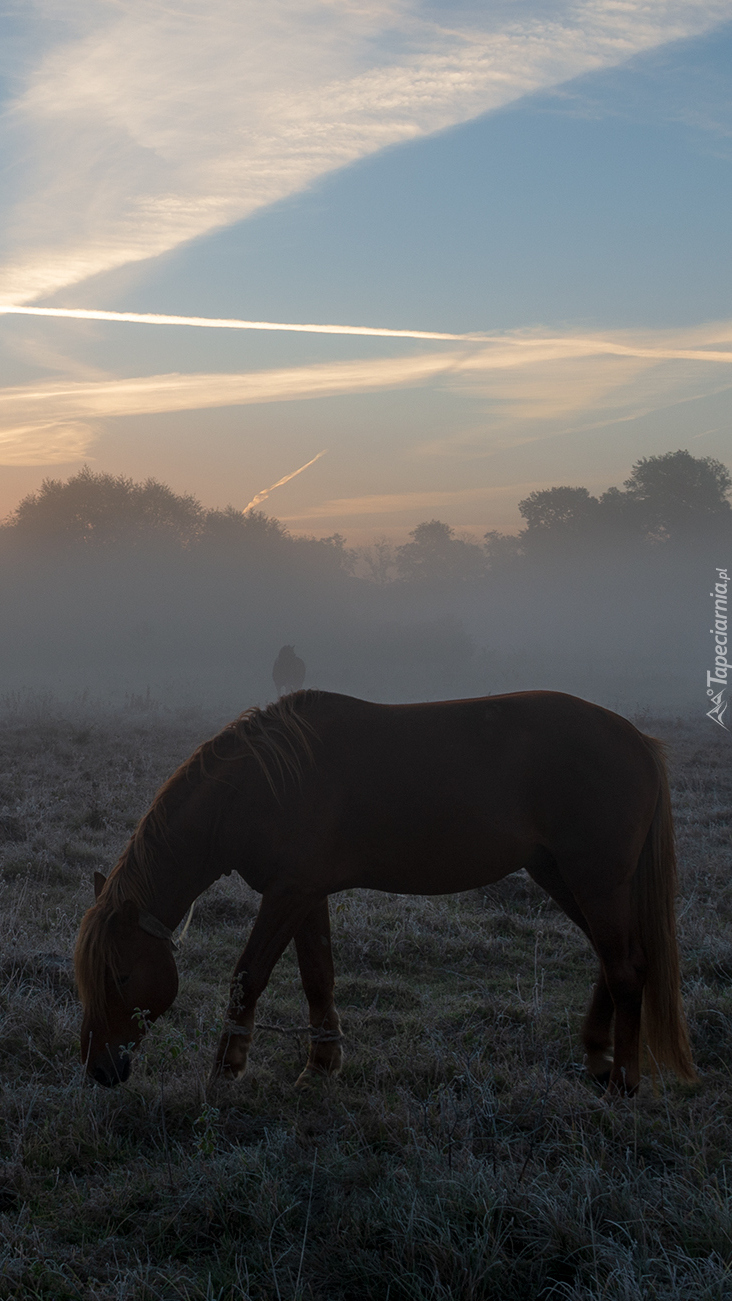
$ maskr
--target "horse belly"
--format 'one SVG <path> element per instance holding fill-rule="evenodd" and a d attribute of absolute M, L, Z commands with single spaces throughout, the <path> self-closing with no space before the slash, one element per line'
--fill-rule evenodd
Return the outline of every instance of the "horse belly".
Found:
<path fill-rule="evenodd" d="M 360 864 L 358 886 L 402 894 L 441 894 L 461 892 L 492 883 L 521 868 L 531 857 L 533 846 L 515 837 L 494 833 L 490 834 L 420 836 L 416 841 L 373 847 Z"/>

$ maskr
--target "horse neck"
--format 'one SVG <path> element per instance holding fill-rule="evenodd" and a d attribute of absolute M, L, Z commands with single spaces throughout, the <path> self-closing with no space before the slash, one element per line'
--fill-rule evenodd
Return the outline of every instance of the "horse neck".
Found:
<path fill-rule="evenodd" d="M 151 914 L 171 930 L 175 929 L 186 914 L 194 900 L 217 878 L 206 879 L 193 862 L 186 862 L 177 856 L 170 862 L 161 862 L 156 868 L 151 883 L 147 908 Z"/>
<path fill-rule="evenodd" d="M 215 835 L 217 827 L 217 808 L 202 808 L 199 799 L 192 809 L 179 811 L 172 824 L 160 838 L 163 842 L 158 849 L 154 843 L 144 847 L 151 863 L 147 893 L 149 911 L 172 930 L 177 926 L 198 896 L 226 871 L 230 870 L 215 851 Z"/>

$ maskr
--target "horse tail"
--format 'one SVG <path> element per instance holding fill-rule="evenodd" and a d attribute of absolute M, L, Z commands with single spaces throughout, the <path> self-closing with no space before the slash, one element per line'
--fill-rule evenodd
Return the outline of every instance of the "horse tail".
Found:
<path fill-rule="evenodd" d="M 643 735 L 643 740 L 655 763 L 660 783 L 658 799 L 634 879 L 634 905 L 639 938 L 647 959 L 647 971 L 642 1010 L 642 1034 L 652 1067 L 666 1066 L 674 1070 L 680 1079 L 691 1082 L 696 1079 L 689 1042 L 687 1026 L 681 995 L 680 970 L 676 930 L 675 903 L 677 876 L 674 829 L 668 780 L 662 743 Z"/>

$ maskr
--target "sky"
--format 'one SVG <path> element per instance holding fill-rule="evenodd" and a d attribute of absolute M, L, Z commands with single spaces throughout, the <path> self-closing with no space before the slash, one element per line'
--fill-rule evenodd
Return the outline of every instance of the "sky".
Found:
<path fill-rule="evenodd" d="M 264 508 L 295 532 L 403 539 L 421 520 L 437 518 L 473 534 L 519 528 L 518 501 L 536 488 L 582 484 L 597 493 L 626 479 L 635 460 L 680 448 L 732 463 L 732 258 L 732 0 L 496 0 L 265 0 L 3 0 L 0 17 L 0 517 L 47 477 L 66 478 L 84 465 L 140 480 L 153 476 L 209 505 Z M 338 331 L 238 328 L 250 324 L 338 326 Z M 114 319 L 116 314 L 194 318 L 198 323 Z"/>

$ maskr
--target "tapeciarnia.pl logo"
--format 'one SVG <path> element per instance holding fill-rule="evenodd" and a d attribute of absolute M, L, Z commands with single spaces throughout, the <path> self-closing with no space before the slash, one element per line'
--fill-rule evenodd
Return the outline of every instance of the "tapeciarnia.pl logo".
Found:
<path fill-rule="evenodd" d="M 712 707 L 706 715 L 728 731 L 724 716 L 729 702 L 724 698 L 728 683 L 728 673 L 730 665 L 727 659 L 728 641 L 728 593 L 729 578 L 727 568 L 719 568 L 715 570 L 717 577 L 713 591 L 709 593 L 714 602 L 714 626 L 709 630 L 714 638 L 714 671 L 707 671 L 707 696 L 711 698 Z"/>

